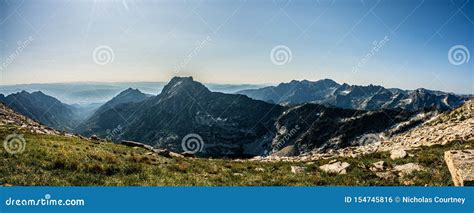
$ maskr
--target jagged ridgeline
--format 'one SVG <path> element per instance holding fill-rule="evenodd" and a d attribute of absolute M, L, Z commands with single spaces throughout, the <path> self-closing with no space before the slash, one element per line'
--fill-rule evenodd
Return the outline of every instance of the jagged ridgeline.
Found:
<path fill-rule="evenodd" d="M 197 155 L 206 156 L 232 156 L 239 157 L 263 155 L 278 153 L 285 155 L 296 155 L 312 151 L 346 147 L 353 145 L 355 140 L 364 134 L 381 132 L 391 128 L 400 122 L 404 122 L 416 115 L 418 111 L 398 109 L 379 109 L 370 111 L 351 109 L 344 109 L 311 103 L 294 106 L 285 106 L 252 99 L 244 95 L 238 94 L 225 94 L 208 90 L 205 86 L 189 77 L 175 77 L 165 86 L 160 94 L 146 99 L 140 102 L 120 104 L 96 114 L 82 125 L 86 129 L 81 129 L 80 133 L 87 135 L 96 134 L 100 137 L 107 137 L 107 133 L 119 126 L 124 128 L 120 138 L 135 141 L 178 152 L 183 152 L 182 140 L 186 135 L 194 133 L 200 136 L 204 147 Z M 292 131 L 291 137 L 287 134 Z"/>
<path fill-rule="evenodd" d="M 228 94 L 211 91 L 191 77 L 174 77 L 157 96 L 145 94 L 136 89 L 125 90 L 101 106 L 87 113 L 83 112 L 79 107 L 65 104 L 40 92 L 31 93 L 23 92 L 1 97 L 1 101 L 16 111 L 50 127 L 89 136 L 93 135 L 115 141 L 130 140 L 177 152 L 184 152 L 183 140 L 191 135 L 198 144 L 197 156 L 228 157 L 246 157 L 268 155 L 294 156 L 312 152 L 321 152 L 360 144 L 360 139 L 368 134 L 385 132 L 400 133 L 424 121 L 415 118 L 440 111 L 448 110 L 462 104 L 467 98 L 451 94 L 421 89 L 410 91 L 395 89 L 388 89 L 378 86 L 350 86 L 346 84 L 341 85 L 329 79 L 314 82 L 306 81 L 294 81 L 276 86 L 237 92 L 241 94 Z"/>
<path fill-rule="evenodd" d="M 7 107 L 11 108 L 17 112 L 50 127 L 66 131 L 71 131 L 80 121 L 80 116 L 79 118 L 80 111 L 73 106 L 62 103 L 58 100 L 39 91 L 31 93 L 24 91 L 16 93 L 6 96 L 6 97 L 0 94 L 0 102 L 4 103 Z"/>
<path fill-rule="evenodd" d="M 367 86 L 349 85 L 345 83 L 341 85 L 330 79 L 324 79 L 317 81 L 292 81 L 288 83 L 282 83 L 277 86 L 263 87 L 265 88 L 243 90 L 236 93 L 247 95 L 252 98 L 285 105 L 292 105 L 306 103 L 315 103 L 335 106 L 340 108 L 369 110 L 373 109 L 390 108 L 388 109 L 400 108 L 406 110 L 414 111 L 429 107 L 432 107 L 443 111 L 453 109 L 461 105 L 468 98 L 461 96 L 438 91 L 433 91 L 421 88 L 414 90 L 388 89 L 381 86 L 371 85 Z"/>

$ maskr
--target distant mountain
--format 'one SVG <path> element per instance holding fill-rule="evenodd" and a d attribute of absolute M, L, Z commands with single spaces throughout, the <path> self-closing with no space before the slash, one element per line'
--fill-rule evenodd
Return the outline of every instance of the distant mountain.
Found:
<path fill-rule="evenodd" d="M 13 110 L 47 126 L 61 130 L 70 131 L 79 123 L 79 119 L 76 115 L 76 109 L 72 106 L 63 103 L 56 99 L 41 92 L 36 92 L 30 93 L 24 91 L 6 96 L 0 95 L 0 102 L 2 102 L 8 107 L 12 108 Z"/>
<path fill-rule="evenodd" d="M 215 92 L 230 93 L 234 93 L 238 91 L 250 89 L 256 89 L 261 88 L 266 86 L 268 85 L 263 85 L 243 84 L 222 84 L 206 83 L 208 84 L 204 84 L 209 90 Z"/>
<path fill-rule="evenodd" d="M 334 81 L 328 79 L 324 79 L 319 81 L 313 82 L 305 80 L 301 81 L 292 81 L 288 83 L 284 83 L 277 86 L 271 86 L 258 89 L 254 89 L 239 91 L 237 93 L 246 95 L 254 99 L 266 101 L 271 103 L 290 104 L 294 105 L 297 104 L 306 103 L 310 100 L 323 100 L 328 98 L 327 95 L 330 94 L 340 86 Z"/>
<path fill-rule="evenodd" d="M 88 83 L 58 83 L 54 84 L 30 84 L 12 85 L 8 85 L 0 86 L 0 93 L 7 95 L 23 91 L 32 92 L 36 91 L 40 91 L 56 98 L 62 102 L 68 104 L 81 104 L 79 105 L 87 104 L 100 103 L 102 104 L 109 100 L 122 90 L 126 88 L 120 89 L 106 85 L 99 85 Z"/>
<path fill-rule="evenodd" d="M 175 77 L 165 86 L 159 95 L 145 99 L 140 102 L 132 102 L 119 104 L 113 108 L 97 113 L 86 122 L 83 130 L 79 132 L 86 135 L 96 134 L 100 137 L 106 137 L 114 128 L 121 127 L 121 139 L 131 140 L 179 152 L 184 151 L 182 147 L 182 140 L 191 133 L 198 134 L 202 139 L 204 146 L 202 151 L 197 155 L 206 156 L 254 156 L 277 152 L 292 151 L 284 155 L 291 155 L 318 150 L 351 146 L 356 138 L 366 133 L 380 132 L 392 127 L 397 124 L 408 120 L 417 113 L 400 110 L 384 109 L 373 111 L 342 109 L 315 104 L 305 104 L 297 106 L 284 106 L 251 99 L 246 96 L 237 94 L 225 94 L 208 90 L 205 86 L 189 77 Z M 335 82 L 327 80 L 318 83 L 320 87 L 326 90 L 335 90 Z M 311 82 L 307 82 L 307 89 L 313 89 Z"/>
<path fill-rule="evenodd" d="M 140 90 L 136 89 L 128 88 L 128 89 L 121 92 L 103 105 L 96 111 L 96 113 L 100 113 L 107 110 L 115 107 L 118 105 L 126 103 L 133 103 L 140 102 L 146 99 L 147 98 L 153 96 L 141 92 Z"/>
<path fill-rule="evenodd" d="M 99 107 L 95 112 L 77 127 L 75 128 L 75 132 L 85 133 L 91 135 L 93 131 L 95 125 L 105 126 L 100 124 L 103 122 L 107 122 L 110 120 L 105 118 L 104 119 L 104 115 L 109 115 L 105 112 L 110 110 L 112 112 L 116 110 L 121 110 L 115 108 L 122 104 L 129 104 L 133 105 L 135 103 L 141 102 L 153 95 L 146 94 L 137 89 L 128 88 L 120 93 L 104 104 Z M 123 120 L 121 125 L 123 126 L 127 123 L 126 118 L 122 117 L 118 117 L 114 120 Z M 111 131 L 116 128 L 118 124 L 115 126 L 106 125 L 110 128 L 105 130 Z M 98 132 L 93 134 L 98 134 L 103 135 L 108 133 L 105 132 Z M 118 122 L 111 122 L 108 124 L 114 124 Z"/>
<path fill-rule="evenodd" d="M 277 86 L 271 86 L 258 89 L 243 90 L 236 93 L 249 96 L 254 99 L 266 101 L 272 103 L 277 103 L 283 105 L 295 105 L 305 103 L 315 103 L 334 106 L 339 108 L 368 110 L 375 109 L 390 109 L 399 108 L 412 111 L 430 107 L 443 111 L 456 108 L 467 100 L 467 97 L 460 96 L 448 93 L 423 89 L 419 89 L 411 91 L 398 89 L 387 89 L 381 86 L 372 85 L 362 86 L 343 84 L 341 85 L 329 79 L 319 80 L 314 82 L 305 80 L 301 81 L 292 81 L 288 83 L 282 83 Z"/>
<path fill-rule="evenodd" d="M 168 82 L 73 82 L 71 83 L 57 83 L 35 84 L 2 85 L 0 85 L 0 93 L 7 95 L 23 91 L 31 92 L 40 91 L 56 98 L 62 102 L 68 104 L 79 104 L 81 107 L 93 104 L 102 104 L 108 101 L 127 88 L 135 88 L 146 94 L 158 94 Z M 207 83 L 206 86 L 212 91 L 228 93 L 234 93 L 241 90 L 250 89 L 254 89 L 263 87 L 266 85 L 236 84 L 221 84 Z"/>

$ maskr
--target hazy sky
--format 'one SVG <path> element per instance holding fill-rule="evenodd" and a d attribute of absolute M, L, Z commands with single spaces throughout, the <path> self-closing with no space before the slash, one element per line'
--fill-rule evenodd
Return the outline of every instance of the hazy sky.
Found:
<path fill-rule="evenodd" d="M 1 84 L 85 81 L 167 81 L 174 75 L 186 76 L 191 75 L 199 81 L 213 83 L 276 83 L 302 79 L 315 80 L 326 78 L 351 84 L 377 84 L 389 87 L 412 89 L 421 87 L 459 93 L 474 93 L 474 61 L 471 57 L 474 51 L 474 1 L 462 0 L 406 0 L 380 1 L 376 0 L 308 1 L 257 1 L 198 1 L 104 0 L 44 1 L 0 0 L 0 56 Z M 287 51 L 288 55 L 270 55 L 275 46 L 275 51 Z"/>

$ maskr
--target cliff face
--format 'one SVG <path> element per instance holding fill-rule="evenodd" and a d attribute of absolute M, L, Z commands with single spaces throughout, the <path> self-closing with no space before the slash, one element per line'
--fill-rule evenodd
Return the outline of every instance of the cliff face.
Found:
<path fill-rule="evenodd" d="M 375 142 L 370 144 L 359 146 L 349 147 L 322 154 L 321 153 L 312 155 L 313 158 L 318 158 L 326 156 L 355 156 L 377 152 L 391 151 L 396 150 L 409 150 L 416 149 L 423 146 L 428 146 L 439 145 L 443 146 L 449 143 L 454 142 L 460 146 L 465 142 L 474 140 L 474 101 L 471 99 L 453 111 L 442 113 L 436 116 L 424 115 L 419 115 L 421 124 L 402 133 L 397 133 L 397 131 L 404 123 L 390 130 L 379 134 L 367 135 Z"/>

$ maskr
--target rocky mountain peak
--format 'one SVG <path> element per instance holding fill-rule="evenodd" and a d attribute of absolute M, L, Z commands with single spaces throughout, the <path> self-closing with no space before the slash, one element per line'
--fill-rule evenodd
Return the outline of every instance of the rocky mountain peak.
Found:
<path fill-rule="evenodd" d="M 139 92 L 139 90 L 137 89 L 129 88 L 123 91 L 124 92 Z"/>
<path fill-rule="evenodd" d="M 26 96 L 30 95 L 30 93 L 24 90 L 20 91 L 22 92 L 17 92 L 16 95 L 22 96 Z"/>
<path fill-rule="evenodd" d="M 41 96 L 45 96 L 47 95 L 40 91 L 34 91 L 36 92 L 32 92 L 31 95 L 37 95 Z"/>
<path fill-rule="evenodd" d="M 130 103 L 134 103 L 139 102 L 144 100 L 148 97 L 147 94 L 143 93 L 139 90 L 138 89 L 128 88 L 120 93 L 109 101 L 107 102 L 98 109 L 95 113 L 95 114 L 99 114 L 109 109 L 114 108 L 121 104 Z"/>
<path fill-rule="evenodd" d="M 209 93 L 210 91 L 202 84 L 200 82 L 194 81 L 192 77 L 188 77 L 173 77 L 167 85 L 165 85 L 161 93 L 161 97 L 171 97 L 179 93 L 184 92 L 195 95 L 201 94 L 202 92 Z"/>
<path fill-rule="evenodd" d="M 339 86 L 339 84 L 333 80 L 331 79 L 329 79 L 325 78 L 327 79 L 322 79 L 315 82 L 323 83 L 329 87 L 338 86 Z"/>
<path fill-rule="evenodd" d="M 141 90 L 130 88 L 127 89 L 119 93 L 116 97 L 132 96 L 139 95 L 139 96 L 146 95 L 140 91 Z"/>
<path fill-rule="evenodd" d="M 338 86 L 340 85 L 336 82 L 330 79 L 323 79 L 316 81 L 310 81 L 305 79 L 300 81 L 296 80 L 293 80 L 288 83 L 282 83 L 278 85 L 279 87 L 286 86 L 290 86 L 294 87 L 301 86 L 314 86 L 331 87 Z"/>

